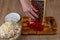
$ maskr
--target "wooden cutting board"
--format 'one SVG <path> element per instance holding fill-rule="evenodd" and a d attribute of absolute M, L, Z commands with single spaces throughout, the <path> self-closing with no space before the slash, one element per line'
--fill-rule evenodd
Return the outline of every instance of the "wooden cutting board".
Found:
<path fill-rule="evenodd" d="M 31 29 L 28 25 L 32 23 L 33 22 L 29 21 L 31 19 L 27 17 L 23 17 L 22 20 L 22 34 L 25 35 L 53 35 L 57 33 L 57 25 L 55 19 L 56 18 L 49 16 L 51 17 L 45 17 L 45 20 L 43 26 L 42 24 L 43 30 L 40 31 L 40 30 L 37 31 L 32 28 Z M 33 26 L 32 25 L 32 27 L 33 27 Z M 40 29 L 41 29 L 41 28 L 40 27 Z"/>

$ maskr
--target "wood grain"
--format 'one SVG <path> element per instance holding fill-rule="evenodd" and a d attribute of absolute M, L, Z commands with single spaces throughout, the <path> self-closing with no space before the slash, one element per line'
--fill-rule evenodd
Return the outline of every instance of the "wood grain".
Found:
<path fill-rule="evenodd" d="M 22 8 L 19 0 L 0 0 L 0 26 L 4 21 L 5 16 L 11 12 L 18 12 L 20 15 L 25 16 L 24 11 L 23 13 Z"/>

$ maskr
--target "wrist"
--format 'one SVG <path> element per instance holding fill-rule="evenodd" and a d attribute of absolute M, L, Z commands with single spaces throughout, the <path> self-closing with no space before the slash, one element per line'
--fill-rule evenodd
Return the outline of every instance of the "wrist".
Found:
<path fill-rule="evenodd" d="M 29 0 L 20 0 L 22 6 L 23 6 L 28 3 L 26 2 Z"/>
<path fill-rule="evenodd" d="M 20 0 L 21 3 L 23 3 L 27 1 L 28 0 Z"/>

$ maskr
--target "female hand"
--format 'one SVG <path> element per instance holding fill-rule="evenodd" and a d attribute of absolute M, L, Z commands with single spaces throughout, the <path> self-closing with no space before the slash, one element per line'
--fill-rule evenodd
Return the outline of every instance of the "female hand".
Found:
<path fill-rule="evenodd" d="M 35 9 L 28 0 L 20 0 L 20 1 L 22 5 L 23 10 L 27 16 L 32 17 L 30 18 L 35 19 L 35 17 L 38 18 L 38 16 L 35 12 L 39 11 Z"/>

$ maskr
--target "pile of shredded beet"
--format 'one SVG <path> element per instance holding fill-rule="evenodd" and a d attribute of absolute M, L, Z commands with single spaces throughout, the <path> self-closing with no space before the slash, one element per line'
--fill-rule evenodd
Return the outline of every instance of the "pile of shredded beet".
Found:
<path fill-rule="evenodd" d="M 42 31 L 43 30 L 42 23 L 40 22 L 35 22 L 33 23 L 28 25 L 28 27 L 36 31 Z"/>

